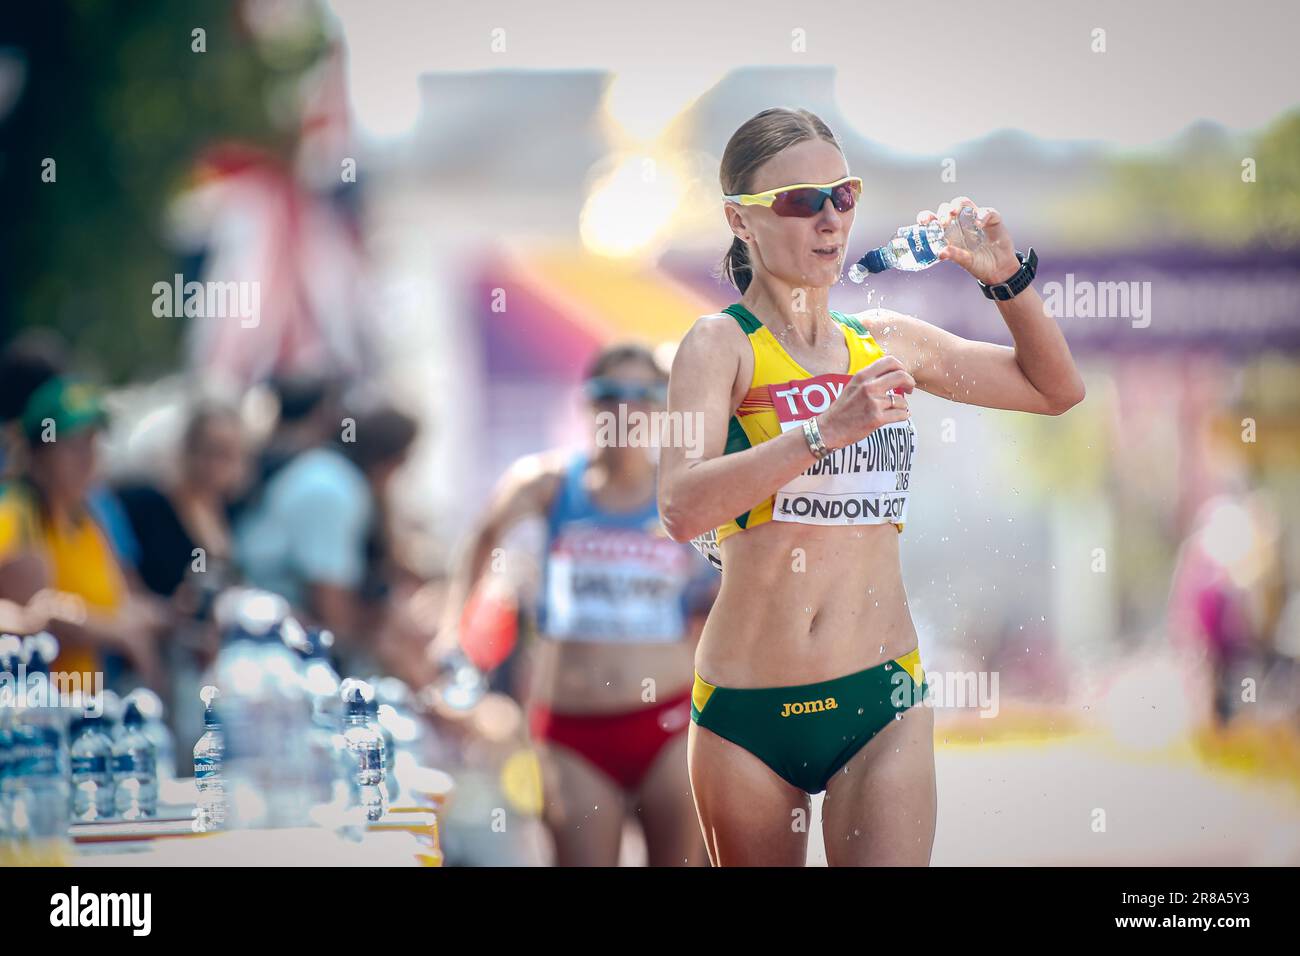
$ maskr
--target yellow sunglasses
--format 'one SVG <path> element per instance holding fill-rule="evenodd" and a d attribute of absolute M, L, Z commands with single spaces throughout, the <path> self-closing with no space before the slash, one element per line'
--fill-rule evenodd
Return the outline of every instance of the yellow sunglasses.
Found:
<path fill-rule="evenodd" d="M 863 188 L 863 180 L 859 177 L 850 176 L 828 184 L 799 184 L 777 188 L 754 194 L 724 195 L 723 199 L 743 205 L 760 205 L 770 207 L 778 216 L 807 218 L 819 214 L 827 198 L 832 201 L 837 211 L 844 213 L 854 208 Z"/>

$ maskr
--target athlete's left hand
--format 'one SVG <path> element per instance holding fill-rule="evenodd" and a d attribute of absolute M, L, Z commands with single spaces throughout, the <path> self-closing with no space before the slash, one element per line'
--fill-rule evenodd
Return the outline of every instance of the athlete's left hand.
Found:
<path fill-rule="evenodd" d="M 940 205 L 938 211 L 924 210 L 917 214 L 917 223 L 922 225 L 937 219 L 944 228 L 948 227 L 965 206 L 973 207 L 976 212 L 976 225 L 984 231 L 985 241 L 973 253 L 950 243 L 937 257 L 941 260 L 953 261 L 985 284 L 994 284 L 1005 282 L 1019 270 L 1020 264 L 1015 255 L 1015 247 L 998 211 L 991 207 L 978 207 L 969 197 L 961 196 Z"/>

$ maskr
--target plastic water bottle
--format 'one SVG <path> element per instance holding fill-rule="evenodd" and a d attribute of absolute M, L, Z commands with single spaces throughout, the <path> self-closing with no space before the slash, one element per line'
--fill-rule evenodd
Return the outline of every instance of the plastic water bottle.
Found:
<path fill-rule="evenodd" d="M 126 703 L 122 718 L 123 734 L 113 747 L 113 772 L 117 814 L 125 819 L 131 820 L 155 817 L 157 812 L 158 785 L 157 778 L 157 756 L 154 744 L 145 733 L 145 718 L 134 701 Z"/>
<path fill-rule="evenodd" d="M 217 602 L 216 615 L 226 641 L 215 665 L 215 684 L 221 689 L 221 717 L 225 748 L 224 778 L 228 825 L 240 827 L 293 827 L 310 825 L 314 799 L 310 747 L 311 707 L 304 685 L 299 647 L 305 639 L 303 629 L 289 614 L 288 603 L 276 594 L 246 589 L 225 591 Z"/>
<path fill-rule="evenodd" d="M 353 763 L 356 802 L 364 809 L 368 820 L 376 820 L 383 814 L 387 801 L 385 789 L 386 767 L 386 747 L 383 734 L 373 723 L 378 711 L 373 689 L 367 682 L 348 678 L 342 682 L 341 695 L 344 706 L 344 739 Z"/>
<path fill-rule="evenodd" d="M 224 741 L 220 721 L 215 708 L 215 701 L 219 695 L 218 688 L 212 685 L 205 685 L 199 694 L 205 705 L 204 716 L 205 730 L 196 743 L 193 750 L 194 774 L 198 794 L 199 826 L 205 830 L 221 827 L 225 822 L 225 799 L 223 769 L 224 759 Z"/>
<path fill-rule="evenodd" d="M 306 644 L 296 649 L 303 663 L 304 685 L 311 699 L 313 721 L 332 730 L 338 729 L 341 713 L 339 694 L 340 678 L 330 661 L 329 654 L 334 642 L 333 632 L 323 629 L 309 629 L 305 632 Z"/>
<path fill-rule="evenodd" d="M 16 834 L 12 813 L 11 792 L 15 786 L 13 782 L 15 765 L 13 745 L 13 727 L 17 704 L 17 678 L 21 656 L 21 640 L 12 634 L 0 635 L 0 848 L 15 838 Z"/>
<path fill-rule="evenodd" d="M 3 849 L 12 837 L 13 833 L 6 783 L 11 763 L 12 743 L 12 734 L 7 724 L 6 704 L 0 700 L 0 863 L 4 857 Z"/>
<path fill-rule="evenodd" d="M 12 733 L 9 722 L 10 706 L 7 699 L 10 691 L 0 686 L 0 849 L 8 840 L 12 832 L 8 802 L 7 785 L 11 764 L 12 744 Z M 7 674 L 0 664 L 0 679 L 7 678 Z M 0 852 L 0 860 L 4 856 Z"/>
<path fill-rule="evenodd" d="M 964 206 L 957 217 L 945 227 L 936 220 L 924 225 L 917 224 L 901 227 L 894 238 L 884 245 L 868 252 L 849 269 L 849 279 L 859 284 L 869 275 L 893 269 L 904 271 L 920 271 L 931 267 L 939 261 L 939 253 L 950 244 L 972 251 L 985 241 L 984 232 L 975 225 L 976 213 L 973 207 Z"/>
<path fill-rule="evenodd" d="M 165 722 L 165 709 L 160 697 L 153 691 L 147 688 L 136 688 L 124 698 L 124 705 L 134 703 L 144 719 L 142 731 L 154 745 L 157 762 L 157 769 L 160 779 L 174 779 L 176 775 L 177 761 L 177 749 L 174 736 Z"/>
<path fill-rule="evenodd" d="M 398 799 L 402 794 L 403 782 L 412 771 L 417 770 L 427 755 L 431 739 L 424 722 L 415 714 L 414 696 L 410 688 L 401 679 L 390 676 L 374 676 L 369 680 L 375 690 L 378 725 L 384 735 L 386 748 L 386 782 L 390 802 Z"/>
<path fill-rule="evenodd" d="M 341 806 L 347 803 L 349 778 L 339 759 L 340 739 L 343 730 L 340 692 L 341 680 L 330 661 L 329 655 L 334 639 L 330 631 L 322 629 L 307 629 L 305 645 L 289 644 L 298 654 L 302 662 L 303 684 L 311 705 L 311 725 L 308 732 L 307 749 L 309 755 L 312 801 L 317 804 L 337 803 Z"/>
<path fill-rule="evenodd" d="M 102 710 L 102 729 L 115 743 L 123 734 L 122 719 L 124 707 L 122 699 L 114 690 L 105 688 L 99 696 Z"/>
<path fill-rule="evenodd" d="M 488 675 L 474 665 L 466 653 L 458 647 L 439 662 L 439 672 L 423 693 L 432 696 L 438 705 L 459 711 L 468 711 L 476 707 L 489 691 Z"/>
<path fill-rule="evenodd" d="M 70 766 L 73 800 L 73 821 L 87 822 L 105 819 L 114 815 L 115 805 L 112 767 L 113 745 L 103 726 L 103 718 L 91 712 L 85 712 L 73 719 L 70 732 Z"/>
<path fill-rule="evenodd" d="M 58 641 L 51 635 L 45 632 L 25 639 L 22 646 L 27 682 L 25 702 L 20 700 L 13 737 L 13 746 L 18 758 L 18 786 L 21 816 L 25 818 L 27 832 L 33 840 L 60 840 L 66 837 L 70 808 L 66 715 L 49 678 L 49 665 L 58 655 Z"/>

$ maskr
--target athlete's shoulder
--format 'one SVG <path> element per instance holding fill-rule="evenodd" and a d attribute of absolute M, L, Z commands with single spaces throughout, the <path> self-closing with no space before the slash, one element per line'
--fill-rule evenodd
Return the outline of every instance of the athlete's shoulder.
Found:
<path fill-rule="evenodd" d="M 911 316 L 894 310 L 881 307 L 874 307 L 852 313 L 846 314 L 847 318 L 861 325 L 869 332 L 873 334 L 878 331 L 883 331 L 886 326 L 896 323 L 914 323 L 920 321 Z"/>
<path fill-rule="evenodd" d="M 856 317 L 868 331 L 869 338 L 880 351 L 898 359 L 917 380 L 934 381 L 938 375 L 936 363 L 940 360 L 944 343 L 952 338 L 951 334 L 934 325 L 914 316 L 890 309 L 876 308 L 857 313 Z"/>
<path fill-rule="evenodd" d="M 733 316 L 723 311 L 699 316 L 684 336 L 674 355 L 674 368 L 684 361 L 704 361 L 709 364 L 716 362 L 719 357 L 729 355 L 738 356 L 741 349 L 747 345 L 747 335 Z"/>
<path fill-rule="evenodd" d="M 847 317 L 855 322 L 873 339 L 887 350 L 891 344 L 896 345 L 910 344 L 924 337 L 927 329 L 932 328 L 929 324 L 913 316 L 890 309 L 877 307 L 854 313 Z"/>
<path fill-rule="evenodd" d="M 687 335 L 706 336 L 722 336 L 728 339 L 742 339 L 747 333 L 741 321 L 729 312 L 720 311 L 699 316 L 692 325 Z"/>
<path fill-rule="evenodd" d="M 505 475 L 505 480 L 520 487 L 545 485 L 563 476 L 576 453 L 572 450 L 556 448 L 525 455 L 517 459 L 509 466 Z"/>
<path fill-rule="evenodd" d="M 509 465 L 496 484 L 491 508 L 492 520 L 498 523 L 508 524 L 525 515 L 546 512 L 562 485 L 572 453 L 556 449 L 521 456 Z"/>

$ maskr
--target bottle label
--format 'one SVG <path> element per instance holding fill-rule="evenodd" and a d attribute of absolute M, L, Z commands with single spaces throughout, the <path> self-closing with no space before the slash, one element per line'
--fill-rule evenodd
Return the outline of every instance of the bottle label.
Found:
<path fill-rule="evenodd" d="M 9 775 L 15 777 L 24 775 L 30 772 L 29 746 L 27 740 L 20 734 L 14 733 L 9 753 Z"/>
<path fill-rule="evenodd" d="M 114 756 L 112 761 L 113 771 L 117 774 L 135 773 L 142 774 L 153 774 L 155 769 L 155 760 L 151 754 L 126 752 Z"/>
<path fill-rule="evenodd" d="M 94 775 L 103 774 L 108 771 L 108 761 L 104 755 L 89 755 L 87 756 L 75 756 L 71 758 L 71 771 L 73 775 Z"/>
<path fill-rule="evenodd" d="M 361 748 L 357 753 L 359 768 L 364 771 L 380 771 L 384 769 L 384 757 L 382 749 L 372 746 Z"/>
<path fill-rule="evenodd" d="M 909 239 L 913 256 L 919 265 L 929 265 L 937 260 L 937 256 L 931 247 L 926 229 L 919 227 L 911 229 Z"/>
<path fill-rule="evenodd" d="M 56 730 L 33 728 L 15 734 L 12 755 L 15 773 L 24 775 L 51 776 L 59 774 L 59 735 Z"/>
<path fill-rule="evenodd" d="M 27 773 L 34 776 L 48 776 L 57 774 L 58 770 L 55 752 L 49 748 L 39 747 L 33 749 L 29 754 L 29 758 L 26 764 Z"/>
<path fill-rule="evenodd" d="M 217 776 L 221 773 L 221 762 L 219 758 L 209 757 L 196 757 L 194 761 L 194 775 L 196 779 L 202 779 Z"/>

